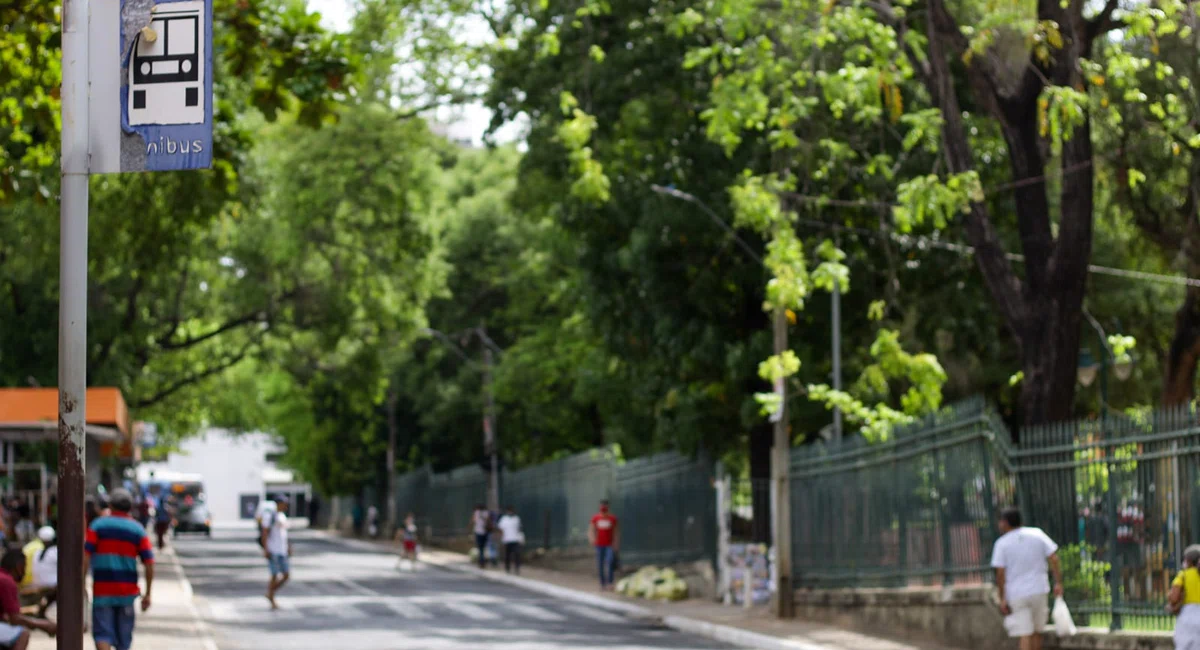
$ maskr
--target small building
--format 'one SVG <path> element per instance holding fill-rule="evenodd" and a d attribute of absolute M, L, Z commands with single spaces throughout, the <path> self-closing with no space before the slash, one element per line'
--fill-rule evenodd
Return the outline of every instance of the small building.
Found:
<path fill-rule="evenodd" d="M 34 512 L 45 518 L 50 497 L 55 491 L 54 478 L 57 470 L 44 464 L 38 447 L 58 443 L 58 388 L 1 388 L 0 394 L 0 488 L 6 494 L 17 494 L 30 504 Z M 126 469 L 137 462 L 138 446 L 134 440 L 127 405 L 120 390 L 112 387 L 93 387 L 86 390 L 85 430 L 86 434 L 85 455 L 86 489 L 93 494 L 101 484 L 117 484 Z"/>
<path fill-rule="evenodd" d="M 237 433 L 213 428 L 183 440 L 178 451 L 171 452 L 165 462 L 148 462 L 140 464 L 137 474 L 139 483 L 149 480 L 152 472 L 198 475 L 203 477 L 206 500 L 214 525 L 233 525 L 253 519 L 261 503 L 266 499 L 284 495 L 290 499 L 293 516 L 301 518 L 307 517 L 312 488 L 306 483 L 297 481 L 293 473 L 279 466 L 278 461 L 286 449 L 272 436 L 264 433 Z"/>

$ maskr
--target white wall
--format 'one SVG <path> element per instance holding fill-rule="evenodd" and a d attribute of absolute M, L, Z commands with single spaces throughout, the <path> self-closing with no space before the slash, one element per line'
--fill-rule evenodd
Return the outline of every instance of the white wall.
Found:
<path fill-rule="evenodd" d="M 275 470 L 275 464 L 266 462 L 266 454 L 281 451 L 269 435 L 260 433 L 233 435 L 221 429 L 210 429 L 182 443 L 180 452 L 170 454 L 166 463 L 143 463 L 143 468 L 163 469 L 176 472 L 199 474 L 203 476 L 208 504 L 213 521 L 224 523 L 238 521 L 241 494 L 256 494 L 262 497 L 264 493 L 263 473 L 265 469 Z"/>

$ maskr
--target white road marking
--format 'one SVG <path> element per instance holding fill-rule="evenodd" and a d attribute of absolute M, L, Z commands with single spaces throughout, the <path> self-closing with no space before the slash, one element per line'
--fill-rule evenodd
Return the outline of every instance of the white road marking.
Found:
<path fill-rule="evenodd" d="M 335 577 L 330 579 L 345 587 L 351 592 L 366 596 L 379 597 L 385 597 L 385 594 L 361 585 L 343 577 Z"/>
<path fill-rule="evenodd" d="M 506 603 L 504 607 L 517 613 L 522 616 L 542 621 L 562 621 L 567 620 L 563 616 L 554 612 L 531 603 Z"/>
<path fill-rule="evenodd" d="M 212 619 L 219 622 L 239 622 L 244 619 L 235 604 L 230 602 L 209 602 Z"/>
<path fill-rule="evenodd" d="M 563 605 L 563 608 L 576 615 L 596 621 L 607 623 L 614 623 L 618 624 L 628 622 L 624 618 L 617 614 L 583 605 L 573 604 Z"/>
<path fill-rule="evenodd" d="M 393 600 L 382 603 L 386 608 L 402 617 L 406 619 L 430 619 L 431 615 L 414 604 L 410 602 L 402 600 Z"/>
<path fill-rule="evenodd" d="M 449 609 L 474 620 L 496 620 L 500 619 L 500 615 L 474 604 L 465 602 L 447 602 L 442 605 Z"/>
<path fill-rule="evenodd" d="M 367 614 L 358 608 L 351 605 L 340 606 L 338 605 L 333 605 L 325 610 L 325 612 L 340 620 L 362 620 L 368 618 Z"/>

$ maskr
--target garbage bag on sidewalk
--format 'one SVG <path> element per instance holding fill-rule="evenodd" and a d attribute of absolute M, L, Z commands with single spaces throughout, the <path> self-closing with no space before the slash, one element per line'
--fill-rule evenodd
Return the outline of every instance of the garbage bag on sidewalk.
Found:
<path fill-rule="evenodd" d="M 1052 619 L 1058 636 L 1073 636 L 1078 632 L 1065 601 L 1062 597 L 1057 597 L 1052 612 Z"/>

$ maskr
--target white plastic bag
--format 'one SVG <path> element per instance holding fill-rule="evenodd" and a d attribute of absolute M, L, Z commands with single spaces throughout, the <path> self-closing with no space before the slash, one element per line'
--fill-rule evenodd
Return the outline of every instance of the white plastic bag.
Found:
<path fill-rule="evenodd" d="M 1077 633 L 1077 629 L 1072 619 L 1068 608 L 1063 598 L 1056 598 L 1052 612 L 1052 618 L 1055 628 L 1056 634 L 1061 637 L 1066 636 L 1073 636 Z"/>

